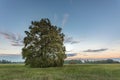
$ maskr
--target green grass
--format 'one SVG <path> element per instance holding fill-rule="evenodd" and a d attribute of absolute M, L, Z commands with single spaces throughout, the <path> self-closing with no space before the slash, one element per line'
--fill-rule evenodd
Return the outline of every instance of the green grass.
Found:
<path fill-rule="evenodd" d="M 120 64 L 89 64 L 73 65 L 64 65 L 64 67 L 58 67 L 42 68 L 33 68 L 25 67 L 24 65 L 18 64 L 1 64 L 0 67 L 0 80 L 120 80 Z"/>

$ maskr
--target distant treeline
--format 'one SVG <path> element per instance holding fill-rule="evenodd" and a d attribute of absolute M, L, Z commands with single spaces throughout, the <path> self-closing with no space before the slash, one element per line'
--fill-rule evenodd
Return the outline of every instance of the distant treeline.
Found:
<path fill-rule="evenodd" d="M 101 64 L 114 63 L 120 63 L 120 62 L 112 60 L 113 59 L 109 59 L 105 60 L 96 60 L 98 61 L 94 60 L 67 60 L 63 63 L 66 64 L 80 64 L 84 63 L 97 64 Z"/>
<path fill-rule="evenodd" d="M 7 63 L 11 63 L 11 61 L 5 60 L 0 60 L 0 63 L 5 63 L 3 64 Z"/>
<path fill-rule="evenodd" d="M 91 60 L 66 60 L 65 59 L 64 64 L 81 64 L 85 63 L 96 64 L 101 64 L 114 63 L 120 63 L 120 62 L 112 60 L 113 59 L 109 59 L 105 60 L 97 60 L 99 61 Z M 25 62 L 14 62 L 6 60 L 0 60 L 0 64 L 14 64 L 12 63 L 17 64 L 21 64 Z"/>
<path fill-rule="evenodd" d="M 64 64 L 79 64 L 84 63 L 80 60 L 66 60 L 65 59 Z"/>
<path fill-rule="evenodd" d="M 2 59 L 4 60 L 0 60 L 0 64 L 9 64 L 16 63 L 14 64 L 22 63 L 24 62 L 13 62 L 6 60 Z"/>
<path fill-rule="evenodd" d="M 104 60 L 94 61 L 90 61 L 88 60 L 84 62 L 87 63 L 97 63 L 95 64 L 100 63 L 105 64 L 103 63 L 107 64 L 105 63 L 120 63 L 117 61 L 115 61 L 111 59 L 106 59 L 108 60 Z"/>

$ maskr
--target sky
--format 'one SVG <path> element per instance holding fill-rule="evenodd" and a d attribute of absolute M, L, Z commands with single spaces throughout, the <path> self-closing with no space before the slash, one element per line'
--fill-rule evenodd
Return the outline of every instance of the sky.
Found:
<path fill-rule="evenodd" d="M 97 59 L 102 58 L 120 58 L 120 0 L 0 0 L 0 54 L 3 55 L 9 54 L 16 55 L 21 54 L 21 50 L 23 46 L 22 41 L 25 35 L 24 31 L 27 30 L 31 23 L 31 21 L 38 21 L 43 18 L 49 18 L 52 24 L 62 28 L 63 33 L 66 35 L 64 44 L 66 47 L 66 54 L 72 54 L 67 57 L 67 59 L 79 59 L 84 58 L 82 59 L 91 58 Z"/>

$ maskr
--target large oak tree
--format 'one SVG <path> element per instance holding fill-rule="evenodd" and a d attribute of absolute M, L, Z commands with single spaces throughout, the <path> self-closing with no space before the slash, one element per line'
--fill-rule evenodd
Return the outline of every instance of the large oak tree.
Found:
<path fill-rule="evenodd" d="M 31 24 L 29 28 L 29 31 L 25 31 L 26 35 L 26 37 L 24 39 L 24 46 L 22 50 L 22 55 L 25 60 L 25 64 L 30 66 L 31 67 L 42 67 L 40 68 L 46 67 L 50 67 L 63 66 L 64 60 L 66 58 L 65 51 L 65 47 L 63 43 L 64 41 L 64 36 L 65 36 L 61 31 L 62 29 L 57 27 L 57 26 L 52 25 L 49 19 L 42 19 L 39 21 L 35 21 L 31 22 Z"/>

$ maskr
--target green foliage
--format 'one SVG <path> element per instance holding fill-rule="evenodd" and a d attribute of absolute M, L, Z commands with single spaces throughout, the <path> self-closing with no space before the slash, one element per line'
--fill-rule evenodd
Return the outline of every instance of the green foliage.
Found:
<path fill-rule="evenodd" d="M 64 60 L 66 58 L 65 51 L 65 46 L 63 45 L 64 37 L 65 36 L 62 32 L 61 33 L 62 29 L 57 27 L 57 26 L 52 25 L 50 21 L 48 20 L 50 19 L 41 19 L 40 21 L 36 21 L 32 22 L 30 28 L 29 26 L 29 31 L 25 31 L 26 35 L 26 37 L 24 39 L 24 45 L 25 45 L 23 49 L 22 50 L 22 55 L 25 60 L 25 64 L 30 66 L 31 67 L 48 67 L 63 66 Z"/>

